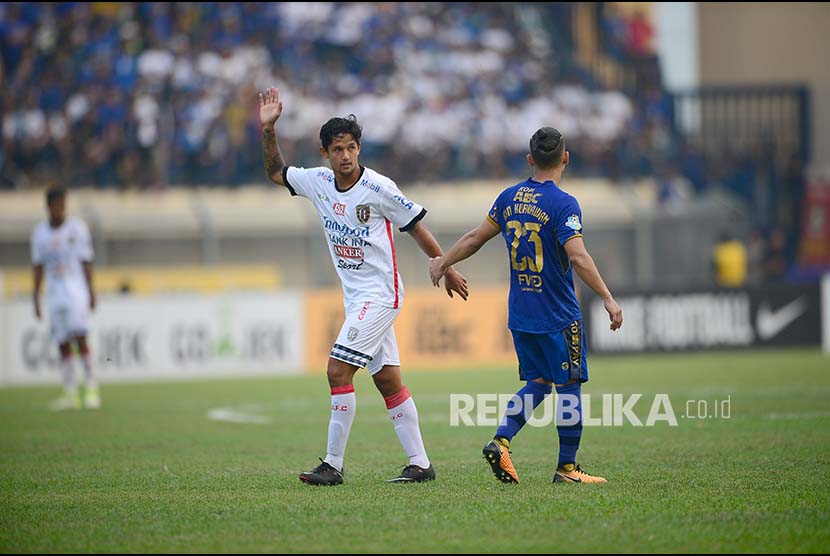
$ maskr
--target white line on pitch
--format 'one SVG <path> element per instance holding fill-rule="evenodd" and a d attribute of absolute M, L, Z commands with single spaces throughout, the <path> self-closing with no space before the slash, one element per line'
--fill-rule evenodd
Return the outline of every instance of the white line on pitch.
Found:
<path fill-rule="evenodd" d="M 251 411 L 256 409 L 256 406 L 242 406 L 241 409 L 230 407 L 225 407 L 215 408 L 208 411 L 208 419 L 218 421 L 247 424 L 269 424 L 273 421 L 268 417 L 251 413 Z"/>

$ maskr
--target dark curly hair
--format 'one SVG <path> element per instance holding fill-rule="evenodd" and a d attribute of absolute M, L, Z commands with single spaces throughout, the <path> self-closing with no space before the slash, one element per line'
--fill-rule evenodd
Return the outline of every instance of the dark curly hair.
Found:
<path fill-rule="evenodd" d="M 321 127 L 320 134 L 320 139 L 323 149 L 327 151 L 335 137 L 346 134 L 351 135 L 359 146 L 362 133 L 362 129 L 358 123 L 355 115 L 351 114 L 345 118 L 336 117 L 329 120 Z"/>

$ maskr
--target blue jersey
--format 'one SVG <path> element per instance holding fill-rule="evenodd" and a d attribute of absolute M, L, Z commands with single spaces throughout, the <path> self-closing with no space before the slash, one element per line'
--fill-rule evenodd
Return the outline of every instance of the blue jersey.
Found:
<path fill-rule="evenodd" d="M 508 328 L 515 331 L 540 333 L 560 331 L 582 317 L 574 289 L 571 265 L 564 246 L 568 240 L 582 235 L 582 217 L 579 205 L 575 198 L 562 190 L 552 180 L 541 183 L 529 179 L 503 191 L 496 200 L 487 218 L 499 228 L 506 242 L 511 267 Z"/>

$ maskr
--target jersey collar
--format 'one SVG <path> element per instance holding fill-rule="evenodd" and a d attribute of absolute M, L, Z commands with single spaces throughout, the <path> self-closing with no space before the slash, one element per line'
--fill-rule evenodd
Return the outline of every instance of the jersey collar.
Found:
<path fill-rule="evenodd" d="M 532 178 L 534 177 L 529 177 L 527 181 L 533 183 L 541 185 L 544 185 L 549 183 L 555 186 L 556 187 L 558 187 L 558 184 L 552 180 L 546 180 L 543 182 L 538 181 L 534 179 Z"/>
<path fill-rule="evenodd" d="M 334 184 L 335 188 L 338 193 L 346 193 L 350 191 L 359 183 L 363 176 L 365 172 L 366 168 L 361 165 L 360 168 L 361 171 L 357 179 L 352 186 L 347 189 L 341 189 L 337 182 L 336 174 L 334 174 Z"/>

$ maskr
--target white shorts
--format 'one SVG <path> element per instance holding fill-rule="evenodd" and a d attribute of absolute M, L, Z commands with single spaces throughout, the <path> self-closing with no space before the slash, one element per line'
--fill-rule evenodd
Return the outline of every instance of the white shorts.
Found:
<path fill-rule="evenodd" d="M 380 306 L 375 302 L 353 303 L 347 308 L 345 321 L 330 354 L 332 358 L 354 365 L 360 368 L 365 367 L 372 376 L 380 371 L 384 365 L 400 365 L 400 358 L 393 326 L 394 321 L 401 309 Z"/>
<path fill-rule="evenodd" d="M 62 305 L 54 307 L 49 307 L 49 316 L 51 335 L 54 341 L 60 344 L 66 343 L 75 338 L 82 336 L 86 336 L 88 331 L 88 310 L 86 305 L 79 303 L 68 305 Z"/>

